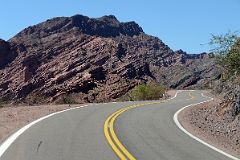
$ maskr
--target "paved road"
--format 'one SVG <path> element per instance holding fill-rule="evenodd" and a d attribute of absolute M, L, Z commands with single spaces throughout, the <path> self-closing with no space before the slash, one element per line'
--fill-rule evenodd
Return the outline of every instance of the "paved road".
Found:
<path fill-rule="evenodd" d="M 107 118 L 113 113 L 120 109 L 138 104 L 144 102 L 125 102 L 121 103 L 95 104 L 86 107 L 61 113 L 53 116 L 38 123 L 30 128 L 17 138 L 7 150 L 0 159 L 3 160 L 96 160 L 112 160 L 119 159 L 117 155 L 110 146 L 105 136 L 104 128 L 104 124 Z M 208 99 L 201 96 L 201 91 L 194 91 L 192 92 L 182 92 L 174 99 L 158 104 L 151 104 L 128 109 L 117 117 L 114 123 L 114 130 L 119 140 L 126 149 L 138 160 L 224 160 L 228 160 L 229 158 L 205 146 L 188 136 L 177 127 L 173 120 L 174 113 L 181 108 L 187 105 L 200 102 Z"/>

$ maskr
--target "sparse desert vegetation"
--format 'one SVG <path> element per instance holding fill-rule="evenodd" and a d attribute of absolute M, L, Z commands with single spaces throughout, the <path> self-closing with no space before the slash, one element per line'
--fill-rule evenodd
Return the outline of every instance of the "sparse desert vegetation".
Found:
<path fill-rule="evenodd" d="M 159 85 L 155 83 L 151 83 L 147 84 L 141 84 L 135 87 L 132 92 L 132 96 L 133 100 L 157 100 L 163 97 L 164 92 L 165 94 L 166 88 L 161 85 Z"/>
<path fill-rule="evenodd" d="M 166 87 L 163 86 L 152 82 L 153 83 L 149 83 L 145 84 L 146 83 L 140 84 L 138 85 L 123 97 L 122 100 L 132 100 L 130 101 L 139 100 L 158 100 L 163 97 L 163 96 L 166 91 Z"/>

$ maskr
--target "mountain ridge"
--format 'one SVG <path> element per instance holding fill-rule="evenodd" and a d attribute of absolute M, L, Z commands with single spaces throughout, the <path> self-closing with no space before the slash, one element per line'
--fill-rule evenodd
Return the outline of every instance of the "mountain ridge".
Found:
<path fill-rule="evenodd" d="M 158 38 L 145 34 L 142 28 L 136 22 L 119 22 L 115 16 L 105 16 L 98 18 L 90 18 L 86 16 L 78 15 L 70 17 L 57 17 L 27 28 L 20 32 L 8 41 L 0 40 L 0 57 L 4 57 L 0 64 L 0 96 L 4 102 L 5 100 L 18 101 L 24 101 L 32 103 L 43 103 L 61 101 L 66 95 L 69 96 L 79 103 L 92 102 L 100 102 L 113 100 L 122 96 L 138 84 L 153 81 L 172 88 L 202 88 L 211 84 L 213 80 L 219 78 L 220 72 L 214 66 L 214 59 L 206 53 L 200 54 L 188 54 L 181 50 L 175 52 L 171 49 Z"/>

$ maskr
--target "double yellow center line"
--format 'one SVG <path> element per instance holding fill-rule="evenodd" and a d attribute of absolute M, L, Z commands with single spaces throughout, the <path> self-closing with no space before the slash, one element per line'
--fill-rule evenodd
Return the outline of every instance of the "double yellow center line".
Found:
<path fill-rule="evenodd" d="M 130 109 L 131 109 L 142 106 L 153 104 L 158 104 L 163 102 L 151 102 L 149 103 L 145 103 L 129 106 L 121 109 L 115 112 L 108 117 L 104 124 L 104 133 L 107 140 L 110 145 L 114 151 L 121 160 L 136 160 L 136 159 L 122 144 L 119 140 L 115 133 L 113 125 L 117 117 L 124 112 Z"/>
<path fill-rule="evenodd" d="M 190 100 L 195 98 L 192 94 L 190 91 L 188 95 L 190 96 L 190 97 L 189 101 Z"/>
<path fill-rule="evenodd" d="M 104 133 L 107 140 L 110 145 L 114 151 L 121 160 L 136 160 L 136 158 L 125 148 L 116 135 L 115 131 L 113 126 L 116 119 L 116 118 L 124 112 L 130 109 L 136 108 L 137 107 L 149 105 L 154 104 L 158 104 L 163 103 L 169 100 L 164 100 L 166 101 L 156 102 L 151 102 L 139 104 L 134 105 L 123 108 L 119 110 L 118 110 L 112 114 L 108 117 L 104 124 Z M 195 97 L 189 92 L 190 99 L 192 99 Z"/>

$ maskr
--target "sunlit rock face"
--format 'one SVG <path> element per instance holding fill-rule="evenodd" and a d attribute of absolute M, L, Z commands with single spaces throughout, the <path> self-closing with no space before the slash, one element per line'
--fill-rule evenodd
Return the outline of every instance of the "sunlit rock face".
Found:
<path fill-rule="evenodd" d="M 65 95 L 71 95 L 78 102 L 96 102 L 109 101 L 120 97 L 140 83 L 154 81 L 172 88 L 200 88 L 208 86 L 219 76 L 219 71 L 214 68 L 214 59 L 209 57 L 206 53 L 194 55 L 188 54 L 181 50 L 174 52 L 158 38 L 145 34 L 142 28 L 136 22 L 131 22 L 121 23 L 112 15 L 99 18 L 90 18 L 86 16 L 78 15 L 70 17 L 60 17 L 54 18 L 33 26 L 28 27 L 6 42 L 1 39 L 0 44 L 0 96 L 2 100 L 21 101 L 36 103 L 54 102 Z"/>

